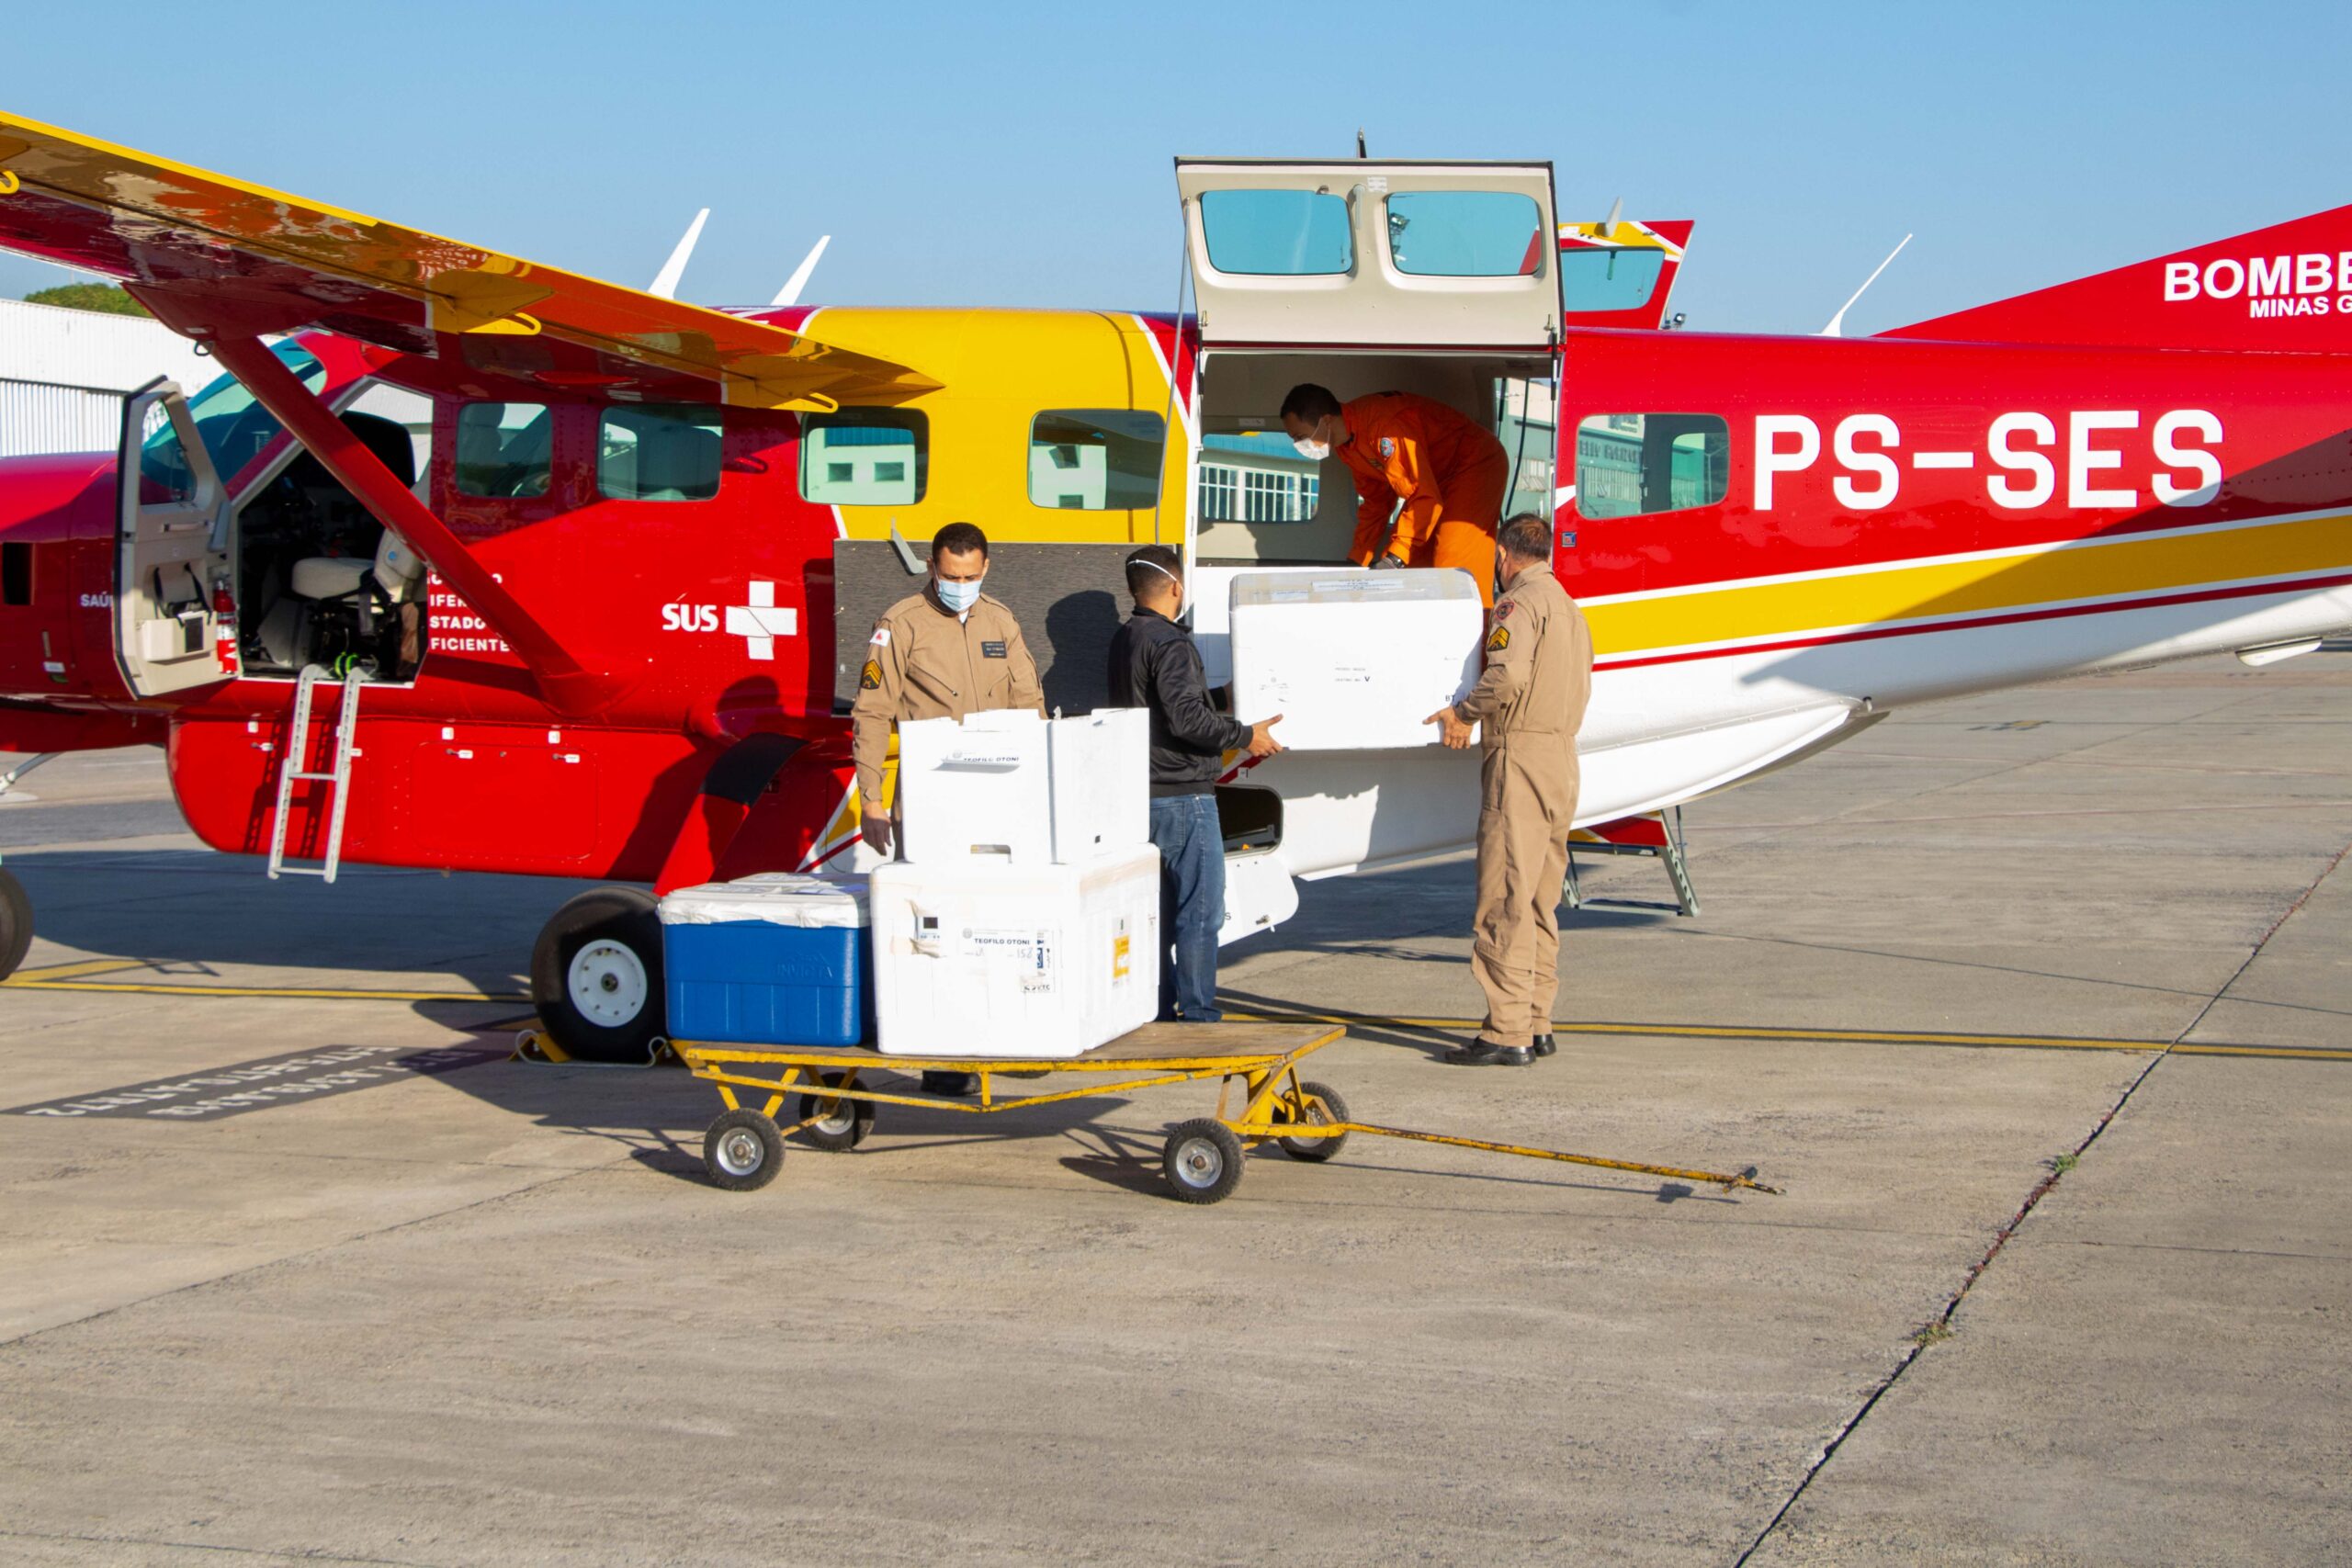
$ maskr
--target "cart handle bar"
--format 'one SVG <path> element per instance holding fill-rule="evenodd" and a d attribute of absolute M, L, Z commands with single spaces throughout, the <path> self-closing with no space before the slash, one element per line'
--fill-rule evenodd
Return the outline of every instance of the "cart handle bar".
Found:
<path fill-rule="evenodd" d="M 1783 1190 L 1757 1181 L 1755 1166 L 1729 1174 L 1647 1164 L 1360 1122 L 1337 1122 L 1266 1124 L 1227 1123 L 1242 1136 L 1289 1138 L 1330 1137 L 1354 1133 L 1483 1150 L 1510 1155 L 1694 1181 L 1721 1187 L 1727 1191 L 1744 1190 L 1781 1196 Z"/>

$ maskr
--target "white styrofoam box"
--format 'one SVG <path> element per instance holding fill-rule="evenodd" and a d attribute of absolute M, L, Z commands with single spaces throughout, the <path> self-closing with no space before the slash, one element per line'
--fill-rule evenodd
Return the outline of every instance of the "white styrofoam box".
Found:
<path fill-rule="evenodd" d="M 1095 1048 L 1152 1020 L 1157 1010 L 1160 951 L 1159 852 L 1147 843 L 1070 865 L 1014 866 L 985 860 L 880 866 L 870 878 L 880 1050 L 890 1055 L 1019 1058 L 1068 1058 Z"/>
<path fill-rule="evenodd" d="M 970 715 L 961 722 L 949 718 L 901 722 L 899 728 L 898 803 L 902 856 L 909 863 L 941 865 L 982 857 L 1018 865 L 1043 865 L 1052 859 L 1050 764 L 1046 722 L 1032 710 L 996 710 Z"/>
<path fill-rule="evenodd" d="M 1221 947 L 1261 931 L 1270 931 L 1297 913 L 1300 898 L 1288 860 L 1278 851 L 1228 856 L 1226 862 L 1225 907 L 1217 941 Z"/>
<path fill-rule="evenodd" d="M 867 924 L 868 880 L 864 876 L 821 876 L 793 873 L 763 873 L 729 882 L 704 884 L 674 890 L 659 900 L 658 912 L 662 924 L 719 924 L 752 921 L 800 928 L 858 928 Z"/>
<path fill-rule="evenodd" d="M 1073 863 L 1148 840 L 1149 716 L 1146 708 L 1108 708 L 1048 722 L 1053 858 L 1058 863 Z"/>
<path fill-rule="evenodd" d="M 1439 727 L 1423 722 L 1429 715 L 1464 695 L 1478 674 L 1486 613 L 1472 578 L 1463 570 L 1407 569 L 1305 573 L 1244 573 L 1232 580 L 1230 612 L 1233 713 L 1245 723 L 1283 716 L 1275 739 L 1294 750 L 1362 750 L 1423 747 L 1439 743 Z"/>

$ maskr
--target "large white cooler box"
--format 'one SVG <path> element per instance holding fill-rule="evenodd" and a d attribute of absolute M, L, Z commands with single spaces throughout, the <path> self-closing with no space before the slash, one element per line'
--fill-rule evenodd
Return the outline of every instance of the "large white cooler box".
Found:
<path fill-rule="evenodd" d="M 1078 862 L 1148 840 L 1148 715 L 1144 709 L 1110 709 L 1047 722 L 1027 710 L 1003 710 L 899 724 L 899 794 L 903 860 L 917 864 L 947 864 L 983 856 L 1020 867 Z"/>
<path fill-rule="evenodd" d="M 1283 716 L 1275 739 L 1295 750 L 1354 750 L 1419 747 L 1439 743 L 1440 728 L 1422 720 L 1466 694 L 1478 676 L 1486 612 L 1473 580 L 1462 570 L 1401 570 L 1240 573 L 1231 584 L 1230 633 L 1233 713 L 1246 723 Z"/>
<path fill-rule="evenodd" d="M 1159 925 L 1159 853 L 1148 842 L 1073 865 L 1012 866 L 983 857 L 940 863 L 895 863 L 874 870 L 870 879 L 879 1048 L 887 1054 L 1005 1058 L 1065 1058 L 1083 1054 L 1151 1021 L 1157 1012 L 1161 942 Z"/>

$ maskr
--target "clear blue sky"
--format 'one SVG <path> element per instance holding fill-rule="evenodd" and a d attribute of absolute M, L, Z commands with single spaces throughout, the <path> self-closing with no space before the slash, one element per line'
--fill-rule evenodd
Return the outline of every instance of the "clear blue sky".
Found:
<path fill-rule="evenodd" d="M 219 0 L 204 5 L 18 8 L 0 52 L 0 104 L 16 112 L 518 254 L 642 286 L 700 205 L 715 209 L 682 293 L 707 304 L 762 304 L 820 232 L 836 236 L 808 296 L 825 302 L 1168 307 L 1180 255 L 1170 160 L 1176 152 L 1342 155 L 1362 125 L 1375 155 L 1551 158 L 1565 217 L 1694 217 L 1701 225 L 1676 302 L 1696 328 L 1814 332 L 1905 231 L 1918 236 L 1848 321 L 1860 334 L 2352 200 L 2344 85 L 2352 76 L 2352 6 L 2311 4 L 1780 4 L 1700 0 L 1543 5 L 980 6 L 413 0 L 367 7 L 307 0 Z M 53 269 L 0 257 L 0 294 L 60 280 Z"/>

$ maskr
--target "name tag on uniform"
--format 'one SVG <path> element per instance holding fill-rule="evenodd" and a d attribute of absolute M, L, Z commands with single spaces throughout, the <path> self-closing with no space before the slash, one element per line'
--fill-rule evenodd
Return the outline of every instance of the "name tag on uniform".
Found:
<path fill-rule="evenodd" d="M 1008 657 L 1006 640 L 982 641 L 981 649 L 983 657 L 992 659 L 1004 659 Z"/>

